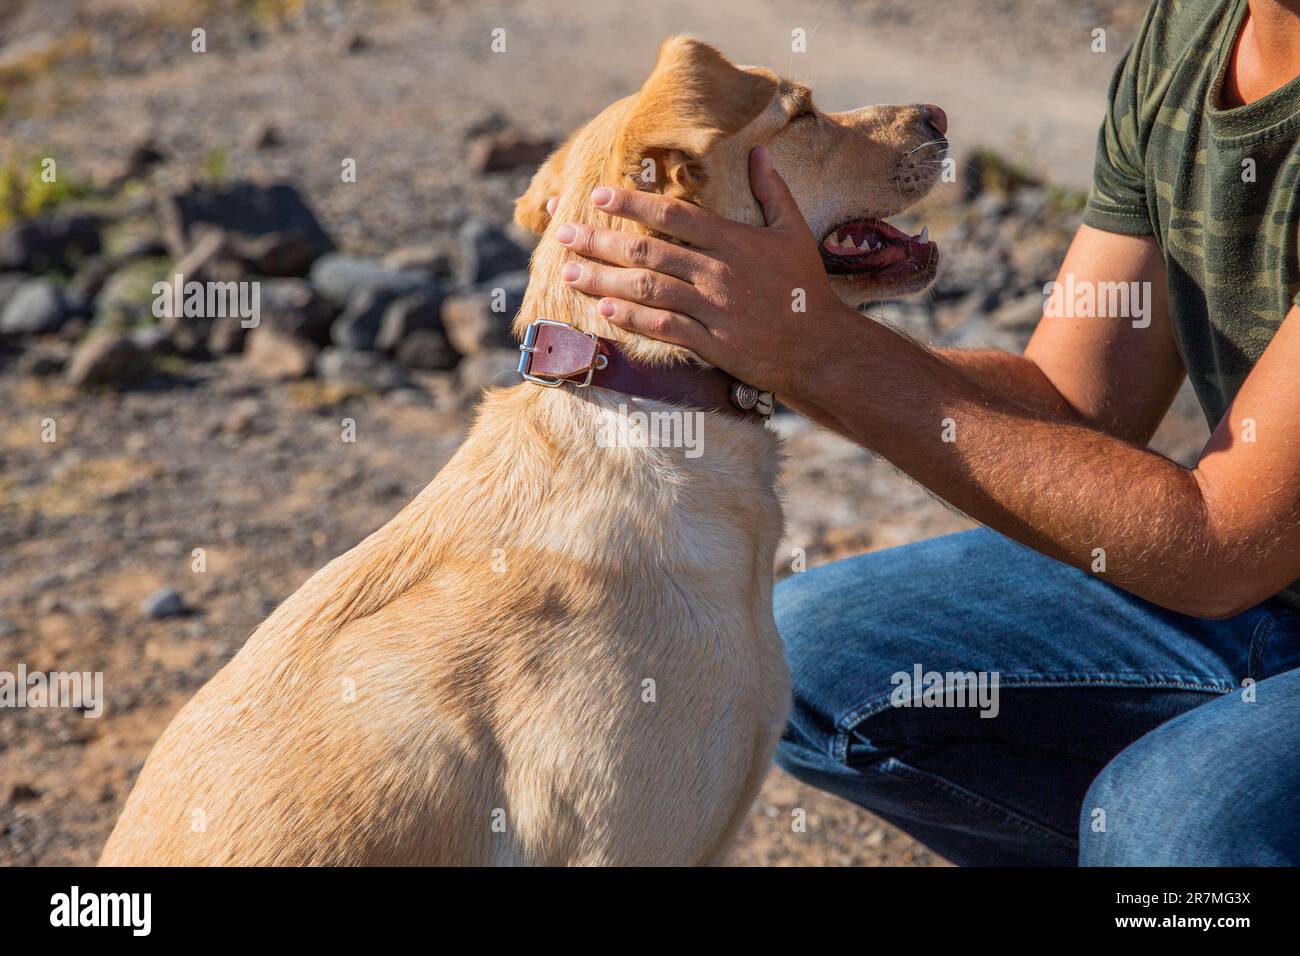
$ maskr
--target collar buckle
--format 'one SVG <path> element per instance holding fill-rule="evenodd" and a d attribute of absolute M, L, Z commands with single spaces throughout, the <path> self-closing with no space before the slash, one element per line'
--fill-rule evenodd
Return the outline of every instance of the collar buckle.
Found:
<path fill-rule="evenodd" d="M 517 371 L 526 381 L 553 389 L 567 383 L 582 388 L 590 386 L 595 372 L 608 367 L 608 357 L 599 351 L 599 340 L 597 334 L 577 329 L 572 324 L 551 320 L 535 320 L 527 326 L 523 343 L 519 346 L 520 356 Z M 590 356 L 585 363 L 569 376 L 559 377 L 531 374 L 530 369 L 533 357 L 538 351 L 537 339 L 541 327 L 563 328 L 586 337 L 590 340 Z M 575 378 L 585 373 L 585 377 L 581 381 Z"/>

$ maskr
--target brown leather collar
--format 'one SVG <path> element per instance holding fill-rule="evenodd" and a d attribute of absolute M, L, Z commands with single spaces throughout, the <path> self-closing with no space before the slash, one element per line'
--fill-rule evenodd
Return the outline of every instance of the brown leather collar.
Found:
<path fill-rule="evenodd" d="M 571 384 L 580 388 L 595 386 L 645 398 L 727 413 L 758 422 L 764 421 L 773 411 L 773 396 L 738 380 L 715 368 L 705 368 L 682 363 L 669 366 L 651 366 L 629 357 L 616 341 L 579 330 L 568 324 L 547 320 L 537 320 L 529 325 L 522 345 L 518 371 L 526 381 L 549 387 Z"/>

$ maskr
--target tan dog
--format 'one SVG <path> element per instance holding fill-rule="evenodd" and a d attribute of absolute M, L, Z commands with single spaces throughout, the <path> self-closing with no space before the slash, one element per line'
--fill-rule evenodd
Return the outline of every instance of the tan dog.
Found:
<path fill-rule="evenodd" d="M 521 386 L 487 393 L 475 425 L 451 462 L 389 523 L 317 573 L 258 628 L 241 651 L 177 715 L 151 753 L 100 860 L 102 864 L 693 864 L 719 861 L 763 778 L 786 715 L 789 682 L 771 610 L 772 567 L 782 521 L 776 491 L 778 441 L 764 426 L 714 411 L 705 415 L 703 455 L 665 447 L 609 447 L 594 438 L 636 400 L 610 390 Z M 764 142 L 817 236 L 837 289 L 849 303 L 922 288 L 934 277 L 935 247 L 876 221 L 904 208 L 931 188 L 945 144 L 920 108 L 875 107 L 833 115 L 813 109 L 806 89 L 763 69 L 735 68 L 708 45 L 680 37 L 667 42 L 646 85 L 576 132 L 541 168 L 515 210 L 519 223 L 544 234 L 546 199 L 559 195 L 556 221 L 611 222 L 587 201 L 596 185 L 618 183 L 662 190 L 747 223 L 763 221 L 748 184 L 747 153 Z M 623 333 L 600 319 L 589 300 L 558 278 L 570 252 L 543 237 L 517 328 L 544 317 L 622 340 L 627 352 L 661 363 L 682 359 L 681 349 Z"/>

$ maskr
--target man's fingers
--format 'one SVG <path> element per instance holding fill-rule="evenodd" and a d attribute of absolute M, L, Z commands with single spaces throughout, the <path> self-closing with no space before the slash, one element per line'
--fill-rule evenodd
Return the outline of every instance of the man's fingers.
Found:
<path fill-rule="evenodd" d="M 549 216 L 554 216 L 558 203 L 558 196 L 553 196 L 546 201 L 545 208 Z"/>
<path fill-rule="evenodd" d="M 772 164 L 768 150 L 762 145 L 752 148 L 750 155 L 750 178 L 751 190 L 762 207 L 767 227 L 798 229 L 808 231 L 806 222 L 786 184 Z"/>
<path fill-rule="evenodd" d="M 673 311 L 651 308 L 616 298 L 604 298 L 598 304 L 598 312 L 613 324 L 625 329 L 662 341 L 692 349 L 698 353 L 701 345 L 707 343 L 708 331 L 703 325 L 688 316 Z"/>
<path fill-rule="evenodd" d="M 700 207 L 674 198 L 665 197 L 655 193 L 601 186 L 592 192 L 592 202 L 604 212 L 642 224 L 655 231 L 706 249 L 717 245 L 718 230 L 736 225 Z"/>
<path fill-rule="evenodd" d="M 565 224 L 555 231 L 555 240 L 582 255 L 616 265 L 647 269 L 668 274 L 689 282 L 705 272 L 712 261 L 698 252 L 641 233 L 623 232 L 580 224 Z"/>
<path fill-rule="evenodd" d="M 570 285 L 586 293 L 623 299 L 658 308 L 694 314 L 707 306 L 704 299 L 693 286 L 676 278 L 644 269 L 633 269 L 608 266 L 589 261 L 574 261 L 565 265 L 561 276 Z"/>

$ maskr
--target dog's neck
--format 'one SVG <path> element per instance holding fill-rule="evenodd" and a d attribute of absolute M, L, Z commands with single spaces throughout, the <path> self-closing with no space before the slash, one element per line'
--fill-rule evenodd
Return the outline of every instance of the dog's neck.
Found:
<path fill-rule="evenodd" d="M 554 240 L 554 230 L 564 223 L 581 223 L 623 231 L 640 229 L 629 222 L 594 209 L 590 201 L 590 193 L 599 183 L 599 177 L 592 177 L 591 181 L 574 185 L 562 194 L 556 210 L 532 255 L 529 281 L 523 302 L 514 323 L 514 335 L 521 340 L 528 325 L 538 319 L 565 322 L 581 330 L 617 341 L 625 352 L 634 359 L 652 365 L 663 365 L 683 361 L 699 361 L 688 350 L 626 331 L 612 324 L 596 311 L 598 298 L 576 290 L 562 278 L 562 270 L 567 263 L 584 259 Z"/>

